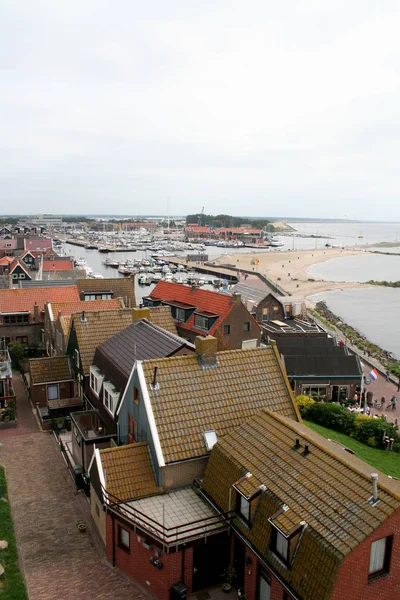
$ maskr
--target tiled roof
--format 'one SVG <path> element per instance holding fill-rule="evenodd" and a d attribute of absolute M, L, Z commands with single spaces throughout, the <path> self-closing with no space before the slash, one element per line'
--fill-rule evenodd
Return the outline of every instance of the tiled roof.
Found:
<path fill-rule="evenodd" d="M 112 310 L 121 308 L 121 304 L 119 299 L 114 299 L 110 300 L 79 301 L 67 302 L 63 302 L 59 303 L 55 302 L 50 303 L 54 319 L 56 320 L 59 312 L 61 312 L 62 316 L 68 316 L 74 313 L 85 310 L 86 312 Z"/>
<path fill-rule="evenodd" d="M 71 259 L 67 259 L 63 260 L 43 260 L 43 272 L 62 271 L 70 271 L 74 269 L 73 263 Z"/>
<path fill-rule="evenodd" d="M 150 307 L 150 318 L 151 322 L 168 331 L 173 334 L 177 335 L 177 329 L 174 320 L 172 316 L 170 306 L 159 306 L 157 307 Z"/>
<path fill-rule="evenodd" d="M 203 482 L 204 490 L 223 511 L 235 507 L 235 498 L 231 496 L 232 485 L 248 472 L 252 474 L 245 482 L 250 493 L 263 484 L 266 488 L 260 497 L 251 528 L 246 528 L 239 519 L 235 519 L 236 526 L 280 577 L 304 600 L 326 600 L 330 597 L 335 578 L 341 561 L 364 540 L 386 519 L 400 508 L 400 485 L 382 474 L 378 474 L 379 503 L 372 507 L 368 502 L 372 494 L 371 473 L 376 470 L 301 424 L 269 411 L 263 411 L 222 439 L 213 448 Z M 286 533 L 304 520 L 306 524 L 290 569 L 286 569 L 270 550 L 271 526 L 268 520 L 285 504 L 290 508 L 273 520 L 274 524 Z M 310 454 L 303 455 L 305 444 L 309 446 Z M 296 439 L 300 441 L 301 448 L 295 449 Z M 246 490 L 239 484 L 240 491 L 246 495 Z"/>
<path fill-rule="evenodd" d="M 304 376 L 331 377 L 361 377 L 362 371 L 358 357 L 354 355 L 313 355 L 307 354 L 303 355 L 288 355 L 284 354 L 284 362 L 287 375 L 300 377 Z"/>
<path fill-rule="evenodd" d="M 218 436 L 222 436 L 240 425 L 262 408 L 269 408 L 294 419 L 300 418 L 292 393 L 278 357 L 272 347 L 217 352 L 218 366 L 209 369 L 199 366 L 197 355 L 179 356 L 170 358 L 149 360 L 141 363 L 145 378 L 165 462 L 171 462 L 199 457 L 208 454 L 202 432 L 215 429 Z M 155 366 L 158 366 L 157 377 L 157 389 L 153 390 L 151 386 Z"/>
<path fill-rule="evenodd" d="M 12 274 L 14 270 L 18 267 L 20 267 L 30 279 L 31 277 L 31 275 L 29 273 L 25 264 L 17 258 L 14 258 L 13 262 L 9 264 L 9 273 Z"/>
<path fill-rule="evenodd" d="M 173 355 L 182 348 L 186 348 L 188 353 L 194 351 L 194 346 L 188 341 L 161 328 L 145 319 L 142 319 L 133 323 L 100 345 L 95 351 L 94 362 L 112 383 L 122 390 L 126 385 L 136 360 L 143 360 Z"/>
<path fill-rule="evenodd" d="M 127 501 L 149 496 L 160 493 L 161 489 L 157 487 L 155 480 L 150 458 L 148 442 L 142 442 L 101 450 L 99 454 L 106 484 L 106 489 L 109 494 L 123 501 Z"/>
<path fill-rule="evenodd" d="M 68 316 L 61 316 L 60 320 L 60 324 L 63 332 L 65 336 L 68 335 L 71 321 L 71 317 L 70 315 Z"/>
<path fill-rule="evenodd" d="M 55 357 L 38 358 L 29 360 L 31 384 L 34 385 L 59 381 L 67 381 L 72 379 L 69 362 L 69 356 L 61 356 Z"/>
<path fill-rule="evenodd" d="M 92 364 L 96 348 L 101 344 L 132 323 L 133 318 L 131 309 L 119 309 L 107 311 L 85 312 L 85 320 L 82 322 L 82 313 L 74 313 L 71 317 L 73 320 L 73 326 L 77 337 L 83 372 L 88 375 Z"/>
<path fill-rule="evenodd" d="M 47 250 L 48 248 L 52 248 L 52 240 L 45 238 L 24 238 L 24 250 L 39 251 Z"/>
<path fill-rule="evenodd" d="M 18 288 L 14 289 L 0 290 L 0 313 L 30 312 L 33 317 L 34 311 L 35 301 L 39 308 L 39 313 L 44 310 L 44 306 L 46 302 L 58 302 L 79 301 L 79 296 L 76 284 L 71 286 L 53 287 Z"/>
<path fill-rule="evenodd" d="M 197 308 L 199 312 L 207 311 L 220 316 L 211 327 L 208 331 L 209 335 L 213 335 L 222 322 L 232 309 L 235 306 L 231 296 L 216 292 L 199 289 L 194 289 L 190 286 L 173 283 L 163 282 L 157 284 L 150 294 L 150 298 L 166 301 L 172 304 L 177 303 L 182 303 Z M 180 328 L 197 331 L 201 334 L 205 333 L 194 326 L 195 319 L 194 312 L 185 323 L 179 323 Z"/>
<path fill-rule="evenodd" d="M 5 256 L 0 259 L 0 265 L 8 265 L 14 261 L 14 257 Z"/>
<path fill-rule="evenodd" d="M 104 279 L 81 279 L 77 280 L 77 284 L 82 300 L 83 298 L 83 293 L 102 293 L 100 292 L 108 293 L 112 292 L 113 298 L 122 297 L 126 306 L 130 308 L 136 307 L 136 302 L 134 284 L 134 276 L 121 278 L 121 277 Z"/>

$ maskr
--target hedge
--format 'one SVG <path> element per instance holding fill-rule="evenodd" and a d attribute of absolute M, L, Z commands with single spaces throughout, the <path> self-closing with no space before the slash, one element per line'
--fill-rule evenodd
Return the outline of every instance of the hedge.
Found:
<path fill-rule="evenodd" d="M 394 439 L 393 451 L 400 453 L 400 436 L 395 427 L 387 422 L 382 418 L 377 419 L 355 413 L 341 406 L 331 403 L 323 403 L 319 402 L 307 403 L 302 396 L 298 402 L 300 413 L 304 418 L 317 424 L 340 432 L 350 436 L 359 441 L 373 447 L 385 449 L 384 437 L 387 436 Z"/>

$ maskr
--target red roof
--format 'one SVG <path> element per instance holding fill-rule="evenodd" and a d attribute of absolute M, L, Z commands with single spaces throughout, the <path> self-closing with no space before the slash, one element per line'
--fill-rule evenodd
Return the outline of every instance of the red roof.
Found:
<path fill-rule="evenodd" d="M 47 248 L 52 248 L 52 240 L 45 238 L 24 238 L 24 246 L 25 250 L 36 251 L 43 251 L 49 249 Z"/>
<path fill-rule="evenodd" d="M 161 300 L 174 304 L 181 303 L 192 306 L 197 308 L 197 312 L 203 314 L 205 312 L 220 316 L 207 333 L 212 336 L 223 319 L 227 316 L 234 306 L 232 296 L 222 294 L 217 292 L 199 289 L 194 290 L 190 287 L 182 284 L 163 282 L 159 282 L 150 294 L 150 298 Z M 195 331 L 204 336 L 204 331 L 195 327 L 194 322 L 194 312 L 186 323 L 179 323 L 179 327 Z"/>
<path fill-rule="evenodd" d="M 77 285 L 70 286 L 50 287 L 30 288 L 0 289 L 0 313 L 4 313 L 8 314 L 16 312 L 30 312 L 33 317 L 34 313 L 34 306 L 36 302 L 39 308 L 40 319 L 44 320 L 41 313 L 44 309 L 45 302 L 57 302 L 80 301 Z"/>
<path fill-rule="evenodd" d="M 71 259 L 66 259 L 64 260 L 43 260 L 43 272 L 60 271 L 73 271 L 73 263 Z"/>
<path fill-rule="evenodd" d="M 61 302 L 50 302 L 54 319 L 56 320 L 60 311 L 63 317 L 84 311 L 88 312 L 95 311 L 100 311 L 113 310 L 121 308 L 121 305 L 118 299 L 111 299 L 109 300 L 79 301 Z"/>
<path fill-rule="evenodd" d="M 14 257 L 6 256 L 5 256 L 0 259 L 0 265 L 8 265 L 14 261 Z"/>
<path fill-rule="evenodd" d="M 258 228 L 246 227 L 217 228 L 211 228 L 207 226 L 187 225 L 184 229 L 193 233 L 208 233 L 218 235 L 226 233 L 239 234 L 261 234 L 262 229 Z"/>

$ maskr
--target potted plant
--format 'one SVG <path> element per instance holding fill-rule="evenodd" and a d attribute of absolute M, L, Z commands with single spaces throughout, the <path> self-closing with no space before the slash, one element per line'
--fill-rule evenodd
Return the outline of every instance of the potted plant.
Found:
<path fill-rule="evenodd" d="M 223 572 L 223 576 L 225 580 L 221 587 L 222 587 L 223 592 L 228 593 L 232 590 L 232 586 L 233 582 L 237 575 L 235 569 L 232 565 L 228 565 L 228 566 Z"/>

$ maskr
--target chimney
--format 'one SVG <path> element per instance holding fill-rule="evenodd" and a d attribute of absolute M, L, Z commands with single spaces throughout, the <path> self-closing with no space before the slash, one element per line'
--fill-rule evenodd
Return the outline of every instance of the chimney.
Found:
<path fill-rule="evenodd" d="M 192 282 L 191 287 L 191 291 L 194 292 L 198 289 L 199 286 L 198 285 L 196 282 Z"/>
<path fill-rule="evenodd" d="M 37 323 L 39 322 L 39 308 L 37 302 L 35 302 L 34 307 L 34 322 Z"/>
<path fill-rule="evenodd" d="M 141 307 L 143 308 L 133 308 L 132 310 L 133 322 L 135 322 L 141 319 L 145 318 L 151 321 L 151 315 L 150 308 L 146 307 L 146 308 Z"/>
<path fill-rule="evenodd" d="M 236 304 L 240 304 L 241 302 L 241 294 L 236 292 L 235 291 L 232 295 L 232 302 Z"/>
<path fill-rule="evenodd" d="M 301 448 L 300 439 L 298 438 L 296 438 L 295 442 L 294 449 L 298 449 Z"/>
<path fill-rule="evenodd" d="M 82 323 L 87 321 L 87 319 L 85 315 L 85 311 L 82 311 L 81 321 Z"/>
<path fill-rule="evenodd" d="M 305 444 L 303 453 L 301 454 L 304 456 L 308 456 L 306 455 L 310 454 L 309 445 L 307 444 Z"/>
<path fill-rule="evenodd" d="M 195 338 L 195 348 L 197 357 L 199 364 L 202 368 L 212 368 L 218 366 L 217 351 L 217 339 L 212 336 L 201 337 L 200 335 Z"/>
<path fill-rule="evenodd" d="M 378 489 L 377 485 L 378 475 L 377 473 L 371 473 L 372 489 L 372 499 L 375 504 L 378 500 Z"/>

